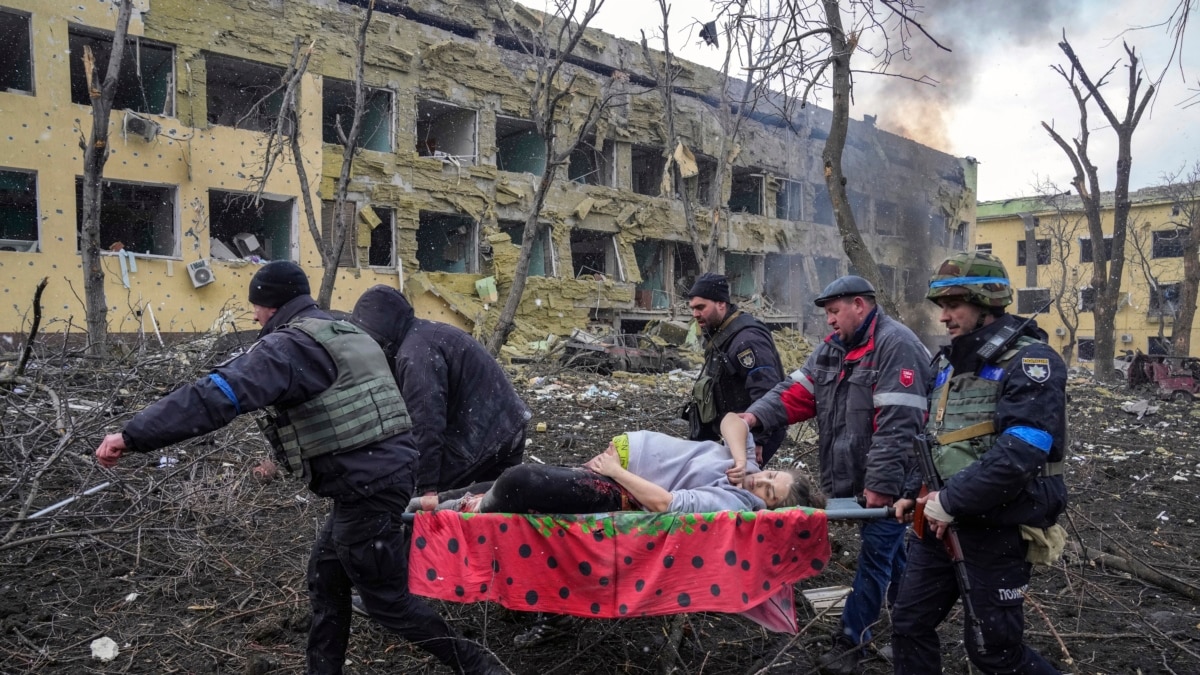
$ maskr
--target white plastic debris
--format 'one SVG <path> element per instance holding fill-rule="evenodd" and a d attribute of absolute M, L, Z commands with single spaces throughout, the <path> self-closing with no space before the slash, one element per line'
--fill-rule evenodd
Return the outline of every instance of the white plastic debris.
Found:
<path fill-rule="evenodd" d="M 105 662 L 109 662 L 115 659 L 119 652 L 117 644 L 110 637 L 105 636 L 92 641 L 91 646 L 92 657 Z"/>
<path fill-rule="evenodd" d="M 161 456 L 158 464 L 159 468 L 168 468 L 178 464 L 178 459 L 173 457 L 169 457 L 164 455 L 165 456 Z"/>
<path fill-rule="evenodd" d="M 132 592 L 125 597 L 124 600 L 125 603 L 131 603 L 135 601 L 140 595 L 136 592 Z"/>
<path fill-rule="evenodd" d="M 1164 522 L 1169 521 L 1169 517 L 1166 513 L 1166 511 L 1161 511 L 1155 518 L 1161 521 Z"/>

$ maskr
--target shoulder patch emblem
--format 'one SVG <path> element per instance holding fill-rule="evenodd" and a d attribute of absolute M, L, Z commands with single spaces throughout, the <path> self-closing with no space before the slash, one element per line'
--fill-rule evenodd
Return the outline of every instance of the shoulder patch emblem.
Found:
<path fill-rule="evenodd" d="M 899 381 L 902 386 L 906 387 L 911 387 L 915 380 L 915 372 L 911 369 L 900 369 Z"/>
<path fill-rule="evenodd" d="M 1030 380 L 1038 383 L 1042 383 L 1047 381 L 1050 375 L 1049 359 L 1045 358 L 1029 358 L 1027 357 L 1022 359 L 1022 370 Z"/>
<path fill-rule="evenodd" d="M 737 354 L 737 360 L 744 368 L 752 368 L 755 364 L 755 356 L 752 349 L 745 349 Z"/>

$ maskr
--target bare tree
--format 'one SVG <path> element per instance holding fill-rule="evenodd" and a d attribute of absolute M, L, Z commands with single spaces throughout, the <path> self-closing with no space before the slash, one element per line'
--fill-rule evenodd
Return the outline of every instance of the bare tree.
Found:
<path fill-rule="evenodd" d="M 84 155 L 82 186 L 81 251 L 85 293 L 86 317 L 90 350 L 93 355 L 103 355 L 107 344 L 107 304 L 104 283 L 105 277 L 102 265 L 100 232 L 103 186 L 103 172 L 109 153 L 109 120 L 125 48 L 128 26 L 132 12 L 132 0 L 119 0 L 118 16 L 110 54 L 102 82 L 91 49 L 86 46 L 82 55 L 92 106 L 92 125 L 90 141 L 80 140 Z"/>
<path fill-rule="evenodd" d="M 1082 201 L 1092 242 L 1103 242 L 1104 235 L 1101 218 L 1101 191 L 1097 169 L 1089 155 L 1090 129 L 1087 115 L 1092 104 L 1098 107 L 1117 137 L 1116 184 L 1114 191 L 1112 246 L 1111 261 L 1094 257 L 1091 285 L 1095 294 L 1095 376 L 1102 381 L 1114 380 L 1115 374 L 1114 362 L 1115 344 L 1112 328 L 1119 304 L 1130 209 L 1129 184 L 1132 161 L 1132 137 L 1155 90 L 1153 83 L 1138 98 L 1143 81 L 1135 48 L 1124 45 L 1128 61 L 1127 97 L 1123 118 L 1119 118 L 1100 91 L 1117 66 L 1112 66 L 1096 81 L 1089 76 L 1064 34 L 1060 46 L 1071 66 L 1056 65 L 1052 68 L 1062 76 L 1076 101 L 1079 113 L 1079 132 L 1070 144 L 1051 125 L 1043 122 L 1043 127 L 1068 158 L 1076 172 L 1071 184 Z"/>
<path fill-rule="evenodd" d="M 598 94 L 588 96 L 575 84 L 579 74 L 568 64 L 588 26 L 603 5 L 605 0 L 589 0 L 581 10 L 579 0 L 553 0 L 553 10 L 536 30 L 528 28 L 508 16 L 505 0 L 498 0 L 496 6 L 507 30 L 515 36 L 526 58 L 532 61 L 533 83 L 529 93 L 530 118 L 544 143 L 546 164 L 537 186 L 525 223 L 522 243 L 511 287 L 493 333 L 487 344 L 490 354 L 497 356 L 512 330 L 516 312 L 524 293 L 533 249 L 544 227 L 540 217 L 546 196 L 560 167 L 566 164 L 575 148 L 592 133 L 599 118 L 621 92 L 613 92 L 614 82 L 622 83 L 628 79 L 621 71 L 617 71 L 603 83 Z M 582 101 L 582 113 L 574 104 Z"/>
<path fill-rule="evenodd" d="M 1176 228 L 1177 235 L 1182 239 L 1183 271 L 1177 310 L 1172 332 L 1172 347 L 1175 354 L 1186 356 L 1191 354 L 1191 332 L 1197 308 L 1200 285 L 1200 161 L 1196 161 L 1184 175 L 1182 171 L 1166 180 L 1166 188 L 1172 201 L 1171 219 L 1170 224 Z"/>
<path fill-rule="evenodd" d="M 1065 193 L 1051 182 L 1047 181 L 1035 187 L 1042 202 L 1050 209 L 1050 213 L 1039 217 L 1038 229 L 1048 234 L 1051 246 L 1048 285 L 1051 303 L 1066 332 L 1066 341 L 1061 351 L 1064 361 L 1070 366 L 1075 356 L 1080 311 L 1083 300 L 1080 275 L 1077 263 L 1075 243 L 1086 230 L 1085 217 L 1080 211 L 1069 209 Z M 1091 241 L 1091 256 L 1103 256 L 1106 250 L 1103 244 Z M 1036 252 L 1026 254 L 1026 263 L 1036 260 Z"/>
<path fill-rule="evenodd" d="M 1151 223 L 1147 222 L 1140 226 L 1135 226 L 1129 229 L 1127 247 L 1131 263 L 1140 274 L 1147 290 L 1149 301 L 1148 314 L 1157 319 L 1157 337 L 1161 342 L 1165 341 L 1167 318 L 1175 318 L 1178 308 L 1177 300 L 1166 297 L 1169 286 L 1162 281 L 1162 277 L 1169 272 L 1169 265 L 1153 256 L 1153 232 Z"/>

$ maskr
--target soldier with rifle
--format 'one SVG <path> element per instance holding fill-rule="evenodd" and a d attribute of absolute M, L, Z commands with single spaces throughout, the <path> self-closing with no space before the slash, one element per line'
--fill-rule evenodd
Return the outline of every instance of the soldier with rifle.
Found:
<path fill-rule="evenodd" d="M 1066 446 L 1066 367 L 1034 322 L 1004 313 L 1013 298 L 1005 266 L 989 253 L 965 252 L 947 258 L 932 277 L 927 298 L 937 304 L 952 341 L 935 359 L 935 381 L 931 389 L 927 435 L 916 442 L 927 490 L 916 501 L 919 512 L 908 545 L 908 563 L 892 613 L 895 674 L 920 675 L 943 672 L 937 628 L 959 598 L 963 599 L 966 649 L 971 663 L 984 673 L 1058 674 L 1047 660 L 1023 643 L 1023 600 L 1034 562 L 1049 563 L 1061 553 L 1064 532 L 1055 522 L 1067 505 L 1062 463 Z M 912 507 L 913 500 L 897 501 L 897 515 Z"/>

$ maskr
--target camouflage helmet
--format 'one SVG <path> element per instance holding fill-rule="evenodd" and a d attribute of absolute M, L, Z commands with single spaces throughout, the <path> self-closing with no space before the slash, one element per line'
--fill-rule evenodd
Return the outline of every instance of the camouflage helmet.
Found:
<path fill-rule="evenodd" d="M 926 298 L 935 302 L 942 298 L 958 297 L 969 303 L 984 307 L 1004 307 L 1012 303 L 1012 292 L 1008 275 L 1002 262 L 990 253 L 974 251 L 955 253 L 943 261 L 931 278 Z"/>

